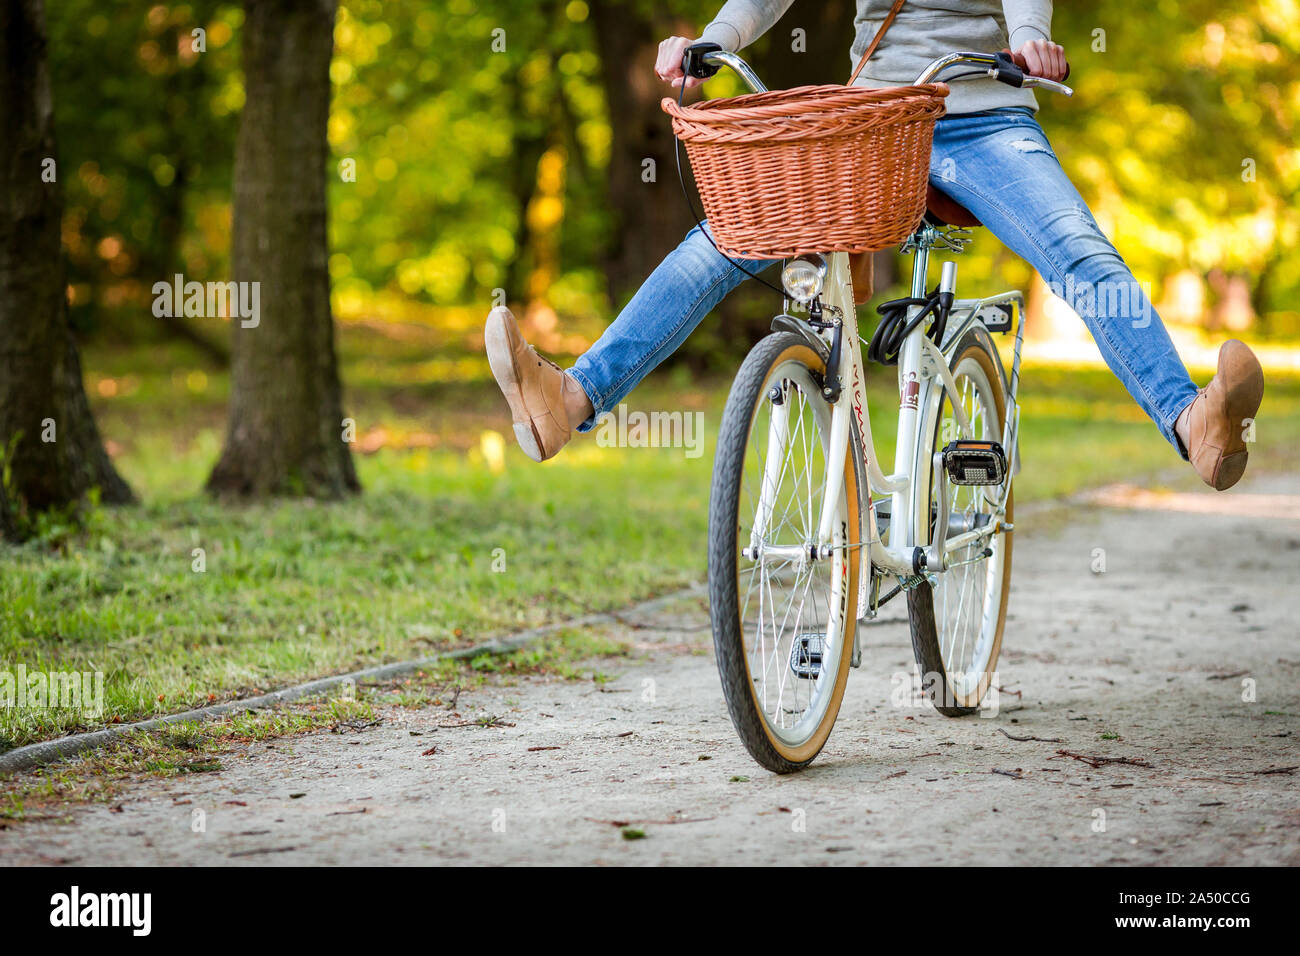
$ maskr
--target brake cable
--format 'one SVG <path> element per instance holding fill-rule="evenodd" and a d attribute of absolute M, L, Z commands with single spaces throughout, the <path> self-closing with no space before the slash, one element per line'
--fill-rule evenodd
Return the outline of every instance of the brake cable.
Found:
<path fill-rule="evenodd" d="M 710 232 L 704 225 L 703 218 L 698 214 L 685 182 L 682 161 L 682 141 L 674 134 L 676 165 L 681 189 L 691 215 L 697 227 L 719 254 L 733 266 L 751 278 L 756 280 L 781 296 L 783 300 L 787 298 L 787 293 L 746 268 L 722 251 L 717 245 Z M 689 74 L 684 73 L 678 99 L 679 108 L 684 108 L 684 95 L 686 88 L 686 79 Z"/>

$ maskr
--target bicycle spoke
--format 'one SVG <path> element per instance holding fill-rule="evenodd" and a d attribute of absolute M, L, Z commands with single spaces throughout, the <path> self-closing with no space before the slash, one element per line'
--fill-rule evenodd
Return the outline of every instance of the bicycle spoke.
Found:
<path fill-rule="evenodd" d="M 998 552 L 1002 545 L 996 535 L 991 538 L 974 541 L 948 556 L 952 565 L 933 592 L 936 636 L 940 657 L 950 680 L 960 687 L 970 687 L 970 681 L 982 679 L 994 631 L 998 627 L 997 604 L 990 601 L 999 598 L 994 589 L 998 587 Z M 1001 440 L 1001 431 L 989 390 L 993 387 L 981 370 L 972 374 L 959 369 L 953 373 L 958 385 L 955 395 L 945 397 L 944 403 L 957 402 L 970 425 L 969 438 Z M 991 522 L 997 499 L 987 487 L 948 485 L 947 501 L 936 503 L 936 520 L 956 521 L 968 530 L 980 514 Z M 958 418 L 958 410 L 953 406 L 951 419 L 940 418 L 935 428 L 948 428 Z M 980 554 L 987 548 L 992 550 L 992 557 L 981 560 Z"/>
<path fill-rule="evenodd" d="M 834 632 L 847 626 L 834 617 L 843 560 L 847 560 L 842 533 L 836 525 L 832 559 L 766 557 L 764 549 L 795 546 L 804 549 L 815 545 L 823 502 L 830 415 L 810 375 L 796 371 L 783 374 L 776 370 L 762 388 L 762 403 L 751 420 L 749 447 L 741 471 L 741 505 L 738 517 L 738 546 L 758 549 L 749 559 L 739 554 L 739 581 L 746 588 L 739 608 L 756 700 L 772 727 L 798 736 L 798 727 L 807 715 L 815 713 L 843 635 Z M 821 666 L 811 673 L 795 670 L 800 657 L 814 655 L 814 642 L 821 642 Z M 783 407 L 771 401 L 775 389 L 780 388 Z M 771 423 L 777 411 L 785 416 L 784 426 Z"/>

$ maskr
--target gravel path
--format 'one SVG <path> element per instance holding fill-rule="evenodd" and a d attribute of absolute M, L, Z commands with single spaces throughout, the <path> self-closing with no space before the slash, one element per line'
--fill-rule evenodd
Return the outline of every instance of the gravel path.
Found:
<path fill-rule="evenodd" d="M 1087 507 L 1017 518 L 1016 570 L 999 680 L 998 715 L 951 720 L 899 699 L 912 665 L 903 605 L 896 601 L 867 629 L 862 668 L 851 675 L 845 704 L 828 746 L 809 771 L 776 777 L 753 764 L 734 735 L 721 697 L 703 600 L 687 600 L 643 625 L 607 629 L 632 647 L 631 657 L 595 664 L 615 678 L 605 685 L 534 677 L 462 694 L 457 717 L 442 709 L 384 710 L 381 725 L 350 734 L 320 734 L 256 744 L 222 758 L 222 772 L 131 783 L 120 805 L 78 807 L 68 823 L 32 822 L 0 832 L 0 866 L 31 863 L 120 864 L 730 863 L 937 864 L 1300 864 L 1300 787 L 1288 769 L 1300 765 L 1300 476 L 1251 479 L 1226 496 L 1190 490 L 1166 496 L 1116 486 L 1097 493 Z M 437 726 L 495 714 L 512 727 Z M 1056 751 L 1145 762 L 1093 766 Z M 193 832 L 195 810 L 204 812 L 206 830 Z M 627 840 L 625 826 L 645 836 Z"/>

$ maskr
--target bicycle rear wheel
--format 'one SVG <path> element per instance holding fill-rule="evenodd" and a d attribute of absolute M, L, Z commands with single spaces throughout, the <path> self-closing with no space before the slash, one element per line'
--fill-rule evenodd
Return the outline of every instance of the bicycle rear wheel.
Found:
<path fill-rule="evenodd" d="M 940 574 L 936 584 L 924 583 L 908 592 L 910 626 L 915 657 L 922 676 L 922 690 L 944 716 L 962 716 L 976 711 L 994 679 L 1005 625 L 1011 573 L 1012 533 L 1000 532 L 976 540 L 949 555 L 950 569 Z M 938 502 L 932 464 L 934 452 L 958 435 L 951 397 L 940 389 L 921 419 L 915 466 L 917 542 L 924 547 L 932 542 L 937 520 L 949 520 L 949 537 L 993 520 L 1004 486 L 948 486 L 947 501 Z M 955 350 L 950 365 L 957 388 L 957 396 L 972 426 L 972 437 L 1001 441 L 1007 412 L 1005 385 L 999 356 L 986 330 L 975 328 L 965 334 Z M 1004 521 L 1013 522 L 1013 495 L 1008 491 Z"/>
<path fill-rule="evenodd" d="M 750 352 L 735 380 L 722 418 L 710 500 L 709 586 L 714 641 L 721 682 L 733 723 L 751 755 L 767 769 L 783 774 L 806 767 L 822 749 L 838 714 L 850 664 L 857 610 L 859 563 L 859 493 L 850 450 L 835 466 L 845 477 L 837 502 L 830 556 L 814 557 L 824 493 L 832 410 L 820 393 L 826 366 L 817 352 L 800 336 L 785 331 L 766 337 Z"/>

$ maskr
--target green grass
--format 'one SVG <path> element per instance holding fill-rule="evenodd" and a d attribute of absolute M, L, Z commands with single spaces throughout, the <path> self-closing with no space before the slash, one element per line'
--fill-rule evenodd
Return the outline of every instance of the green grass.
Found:
<path fill-rule="evenodd" d="M 307 677 L 417 656 L 596 609 L 614 607 L 700 579 L 708 463 L 663 452 L 621 454 L 592 446 L 540 470 L 512 452 L 501 475 L 457 453 L 383 453 L 359 462 L 367 493 L 347 503 L 287 502 L 228 509 L 197 497 L 97 513 L 84 534 L 4 551 L 0 603 L 0 654 L 5 662 L 23 661 L 29 670 L 104 670 L 106 718 L 128 720 L 285 685 Z M 34 711 L 2 712 L 0 730 L 14 745 L 78 725 L 77 715 Z M 194 548 L 205 550 L 205 571 L 194 572 Z"/>
<path fill-rule="evenodd" d="M 229 382 L 178 350 L 92 351 L 86 356 L 89 388 L 103 434 L 142 505 L 94 511 L 83 529 L 52 525 L 42 537 L 20 547 L 0 546 L 0 669 L 97 671 L 105 673 L 105 713 L 95 720 L 68 711 L 0 709 L 0 750 L 109 722 L 129 721 L 280 687 L 310 678 L 475 643 L 492 635 L 628 604 L 702 579 L 712 446 L 726 393 L 726 380 L 699 382 L 683 369 L 657 374 L 631 397 L 631 408 L 702 410 L 707 442 L 702 457 L 688 459 L 680 449 L 602 448 L 589 436 L 541 467 L 529 461 L 507 440 L 503 465 L 493 468 L 491 434 L 511 435 L 503 401 L 482 378 L 446 383 L 410 356 L 428 342 L 398 348 L 371 329 L 347 328 L 342 341 L 348 410 L 358 423 L 362 496 L 338 504 L 294 499 L 240 507 L 217 505 L 198 491 L 220 448 Z M 1018 502 L 1062 495 L 1097 483 L 1180 466 L 1177 458 L 1108 372 L 1027 368 L 1023 381 L 1023 471 L 1017 483 Z M 1271 381 L 1260 424 L 1261 449 L 1287 465 L 1300 432 L 1300 380 Z M 892 370 L 872 369 L 870 390 L 879 454 L 888 465 L 896 401 Z M 519 670 L 577 666 L 552 645 L 516 661 Z M 404 370 L 385 385 L 384 364 Z"/>

